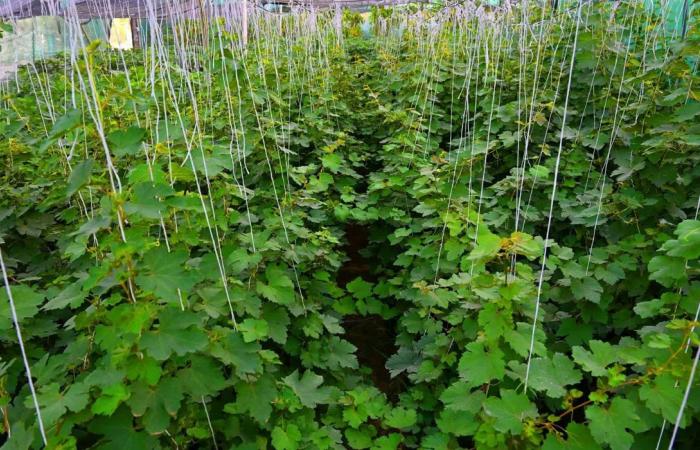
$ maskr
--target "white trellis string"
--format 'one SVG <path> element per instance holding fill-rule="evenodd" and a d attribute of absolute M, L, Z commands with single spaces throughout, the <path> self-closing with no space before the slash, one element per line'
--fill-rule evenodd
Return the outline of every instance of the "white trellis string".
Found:
<path fill-rule="evenodd" d="M 567 86 L 564 104 L 562 122 L 560 133 L 559 145 L 555 163 L 553 185 L 548 217 L 542 261 L 538 282 L 537 294 L 528 354 L 524 383 L 524 390 L 527 391 L 535 342 L 536 329 L 539 312 L 547 258 L 549 240 L 559 172 L 568 109 L 568 105 L 573 75 L 573 71 L 578 40 L 578 34 L 580 23 L 581 10 L 584 2 L 580 0 L 577 12 L 576 25 L 570 63 Z"/>
<path fill-rule="evenodd" d="M 8 299 L 13 322 L 19 344 L 26 375 L 33 402 L 35 409 L 40 432 L 44 445 L 47 446 L 47 440 L 39 404 L 32 377 L 30 365 L 28 360 L 14 301 L 6 268 L 3 257 L 2 249 L 0 246 L 0 269 L 1 269 L 6 292 Z"/>

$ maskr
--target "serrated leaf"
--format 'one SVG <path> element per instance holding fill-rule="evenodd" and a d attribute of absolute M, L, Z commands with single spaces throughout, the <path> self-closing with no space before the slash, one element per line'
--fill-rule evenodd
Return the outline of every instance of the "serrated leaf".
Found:
<path fill-rule="evenodd" d="M 323 381 L 323 377 L 315 374 L 311 371 L 304 372 L 303 376 L 299 376 L 298 370 L 296 370 L 282 380 L 295 392 L 302 405 L 312 408 L 319 404 L 327 404 L 330 400 L 331 389 L 328 387 L 321 387 Z"/>
<path fill-rule="evenodd" d="M 64 134 L 68 131 L 79 125 L 82 121 L 82 111 L 79 109 L 68 109 L 64 115 L 57 119 L 53 125 L 51 130 L 48 137 L 56 138 Z"/>
<path fill-rule="evenodd" d="M 290 323 L 289 316 L 284 308 L 278 307 L 272 304 L 268 303 L 263 306 L 263 312 L 262 316 L 269 325 L 269 335 L 272 340 L 279 344 L 285 344 L 287 340 L 287 329 Z"/>
<path fill-rule="evenodd" d="M 662 247 L 662 250 L 666 251 L 669 256 L 685 258 L 690 260 L 700 258 L 700 221 L 696 220 L 687 220 L 680 223 L 674 232 L 678 238 L 666 241 Z"/>
<path fill-rule="evenodd" d="M 48 311 L 62 309 L 68 306 L 74 309 L 81 305 L 86 298 L 86 294 L 82 290 L 82 282 L 79 281 L 69 285 L 58 294 L 43 305 L 41 309 Z"/>
<path fill-rule="evenodd" d="M 480 422 L 475 415 L 462 411 L 446 409 L 446 410 L 441 411 L 436 421 L 439 431 L 456 436 L 469 436 L 474 435 L 478 428 Z"/>
<path fill-rule="evenodd" d="M 271 434 L 272 444 L 275 450 L 297 450 L 302 439 L 302 435 L 298 427 L 294 424 L 289 424 L 284 428 L 278 426 L 273 429 Z"/>
<path fill-rule="evenodd" d="M 356 278 L 347 284 L 346 288 L 355 298 L 359 300 L 363 300 L 369 298 L 372 294 L 372 284 L 369 283 L 360 278 Z"/>
<path fill-rule="evenodd" d="M 288 305 L 294 303 L 295 299 L 295 288 L 294 284 L 283 267 L 275 265 L 269 265 L 265 271 L 265 277 L 268 283 L 257 282 L 257 291 L 266 298 L 272 302 L 284 305 Z"/>
<path fill-rule="evenodd" d="M 487 415 L 495 418 L 494 428 L 498 431 L 515 435 L 521 434 L 523 428 L 524 419 L 536 417 L 538 412 L 534 404 L 530 402 L 526 396 L 511 390 L 502 390 L 500 398 L 490 397 L 484 401 L 483 408 Z"/>
<path fill-rule="evenodd" d="M 642 425 L 640 417 L 637 415 L 635 405 L 632 401 L 618 397 L 615 397 L 608 408 L 597 406 L 586 407 L 585 414 L 590 423 L 589 427 L 592 435 L 599 444 L 606 444 L 610 446 L 611 450 L 627 450 L 631 448 L 634 442 L 634 437 L 629 431 L 641 430 L 640 426 Z"/>
<path fill-rule="evenodd" d="M 172 378 L 168 378 L 160 381 L 155 387 L 150 387 L 143 383 L 137 383 L 131 387 L 132 394 L 127 403 L 128 403 L 134 416 L 142 418 L 142 422 L 149 433 L 154 434 L 162 433 L 169 425 L 172 417 L 176 415 L 179 409 L 183 397 L 182 386 L 178 380 Z"/>
<path fill-rule="evenodd" d="M 529 387 L 536 391 L 545 391 L 549 397 L 556 398 L 562 398 L 567 392 L 566 386 L 578 383 L 582 377 L 581 372 L 576 369 L 573 362 L 566 356 L 560 353 L 555 353 L 552 358 L 544 358 L 540 357 L 532 359 L 528 381 Z M 523 381 L 525 376 L 526 364 L 516 364 L 518 375 Z"/>
<path fill-rule="evenodd" d="M 458 367 L 460 378 L 468 382 L 470 387 L 475 387 L 489 382 L 494 379 L 501 379 L 505 374 L 505 365 L 503 352 L 496 347 L 490 348 L 487 350 L 484 344 L 480 342 L 473 342 L 467 345 L 465 353 L 461 356 Z"/>
<path fill-rule="evenodd" d="M 180 356 L 201 350 L 207 346 L 208 342 L 207 335 L 197 326 L 201 321 L 197 315 L 189 311 L 181 311 L 174 308 L 167 308 L 160 313 L 158 327 L 143 334 L 139 346 L 155 359 L 162 362 L 167 359 L 174 353 Z"/>
<path fill-rule="evenodd" d="M 613 346 L 605 342 L 596 340 L 593 340 L 589 342 L 591 352 L 579 346 L 572 347 L 572 351 L 573 359 L 588 372 L 595 376 L 604 376 L 607 372 L 606 367 L 616 361 L 617 358 Z"/>
<path fill-rule="evenodd" d="M 235 387 L 237 395 L 236 405 L 241 411 L 246 411 L 255 419 L 261 423 L 266 423 L 272 412 L 272 403 L 275 399 L 277 395 L 277 389 L 273 378 L 269 374 L 265 374 L 255 381 L 250 383 L 242 382 L 237 384 Z"/>
<path fill-rule="evenodd" d="M 190 271 L 186 270 L 186 264 L 188 257 L 186 250 L 177 250 L 170 252 L 164 247 L 157 247 L 147 251 L 138 267 L 138 273 L 135 279 L 138 286 L 145 291 L 152 293 L 160 299 L 173 304 L 179 304 L 178 288 L 182 291 L 190 291 L 196 283 L 196 278 Z"/>
<path fill-rule="evenodd" d="M 189 394 L 195 399 L 199 400 L 204 396 L 210 396 L 222 390 L 227 387 L 228 383 L 222 374 L 220 369 L 213 359 L 204 356 L 195 355 L 191 357 L 190 366 L 177 372 L 177 377 L 182 387 L 184 392 Z"/>
<path fill-rule="evenodd" d="M 30 287 L 25 285 L 11 285 L 10 287 L 14 303 L 18 321 L 21 323 L 26 319 L 34 317 L 37 313 L 41 304 L 44 300 L 44 294 L 36 291 Z M 13 324 L 9 301 L 4 284 L 0 289 L 0 331 L 12 328 Z"/>
<path fill-rule="evenodd" d="M 416 423 L 417 419 L 417 415 L 415 409 L 410 409 L 399 407 L 393 408 L 390 412 L 385 415 L 385 419 L 384 423 L 390 427 L 399 429 L 412 427 Z"/>
<path fill-rule="evenodd" d="M 683 395 L 683 390 L 676 385 L 676 380 L 671 376 L 667 374 L 661 374 L 652 381 L 642 386 L 639 391 L 639 395 L 646 405 L 652 412 L 661 414 L 668 422 L 675 424 L 677 415 L 680 409 Z"/>
<path fill-rule="evenodd" d="M 479 411 L 486 396 L 484 392 L 480 390 L 471 391 L 470 385 L 464 382 L 457 381 L 443 391 L 440 397 L 440 401 L 444 404 L 446 409 L 458 411 L 464 411 L 475 414 Z"/>
<path fill-rule="evenodd" d="M 221 360 L 226 364 L 234 366 L 237 376 L 242 377 L 262 371 L 262 361 L 260 355 L 261 347 L 258 342 L 245 342 L 240 333 L 230 332 L 227 336 L 215 345 L 211 352 L 211 355 Z"/>
<path fill-rule="evenodd" d="M 593 438 L 588 428 L 584 425 L 573 422 L 566 427 L 566 439 L 553 433 L 549 433 L 541 450 L 601 450 L 600 446 Z"/>
<path fill-rule="evenodd" d="M 650 279 L 657 281 L 665 287 L 669 287 L 673 286 L 675 282 L 686 279 L 685 262 L 683 258 L 668 256 L 664 255 L 660 255 L 652 258 L 649 262 L 648 266 Z"/>
<path fill-rule="evenodd" d="M 497 255 L 501 248 L 501 238 L 498 236 L 490 232 L 481 230 L 477 240 L 477 245 L 470 253 L 466 259 L 473 261 L 492 258 Z"/>
<path fill-rule="evenodd" d="M 581 279 L 575 279 L 571 281 L 571 288 L 574 295 L 577 299 L 584 299 L 592 302 L 596 304 L 600 302 L 601 296 L 603 289 L 599 282 L 592 277 L 589 276 Z"/>
<path fill-rule="evenodd" d="M 248 343 L 251 342 L 263 340 L 268 336 L 269 330 L 268 324 L 265 320 L 248 318 L 241 322 L 238 327 L 243 337 L 244 341 Z"/>
<path fill-rule="evenodd" d="M 124 384 L 120 383 L 104 387 L 101 394 L 92 405 L 91 410 L 93 413 L 108 416 L 113 414 L 121 403 L 130 397 L 131 393 Z"/>
<path fill-rule="evenodd" d="M 41 387 L 37 393 L 37 397 L 42 414 L 42 418 L 46 427 L 50 427 L 56 423 L 68 411 L 78 412 L 86 407 L 90 398 L 89 393 L 89 386 L 84 383 L 78 382 L 63 390 L 57 383 L 52 383 Z M 25 399 L 25 406 L 32 409 L 34 406 L 31 396 Z"/>

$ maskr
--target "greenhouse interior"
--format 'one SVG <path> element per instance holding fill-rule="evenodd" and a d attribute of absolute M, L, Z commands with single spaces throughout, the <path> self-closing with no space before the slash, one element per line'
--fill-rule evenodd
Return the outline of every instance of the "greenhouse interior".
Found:
<path fill-rule="evenodd" d="M 0 0 L 0 449 L 243 449 L 694 450 L 700 448 L 700 33 L 700 0 Z"/>

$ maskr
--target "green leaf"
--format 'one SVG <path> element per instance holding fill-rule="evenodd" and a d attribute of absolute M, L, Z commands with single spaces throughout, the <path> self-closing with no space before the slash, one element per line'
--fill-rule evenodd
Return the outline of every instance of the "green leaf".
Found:
<path fill-rule="evenodd" d="M 39 309 L 39 305 L 44 301 L 44 294 L 38 292 L 26 285 L 11 285 L 10 287 L 14 303 L 18 321 L 21 323 L 26 319 L 34 317 L 37 313 Z M 0 289 L 0 331 L 9 329 L 13 327 L 12 316 L 5 286 L 3 285 Z"/>
<path fill-rule="evenodd" d="M 511 251 L 517 254 L 523 255 L 531 260 L 542 256 L 544 248 L 544 244 L 541 238 L 535 238 L 528 234 L 520 232 L 515 232 L 510 235 Z"/>
<path fill-rule="evenodd" d="M 371 447 L 373 442 L 372 437 L 367 430 L 366 427 L 363 427 L 359 430 L 351 428 L 346 428 L 344 433 L 350 447 L 354 449 L 366 449 Z"/>
<path fill-rule="evenodd" d="M 580 371 L 576 369 L 574 363 L 566 356 L 560 353 L 555 353 L 552 358 L 532 358 L 528 382 L 530 387 L 536 391 L 545 391 L 549 397 L 556 398 L 561 398 L 567 393 L 566 386 L 578 383 L 581 379 L 582 375 Z M 526 364 L 516 364 L 520 378 L 524 380 L 524 376 L 526 369 Z"/>
<path fill-rule="evenodd" d="M 248 343 L 255 341 L 264 340 L 268 336 L 269 330 L 268 324 L 265 320 L 248 318 L 246 319 L 238 325 L 239 330 L 242 334 L 244 341 Z"/>
<path fill-rule="evenodd" d="M 181 385 L 184 392 L 189 394 L 198 401 L 204 396 L 210 396 L 226 388 L 229 384 L 223 376 L 220 369 L 214 360 L 205 356 L 197 355 L 191 356 L 191 362 L 189 367 L 181 370 L 177 373 L 177 378 Z"/>
<path fill-rule="evenodd" d="M 208 343 L 207 335 L 199 327 L 201 320 L 196 314 L 189 311 L 181 311 L 173 307 L 168 307 L 161 312 L 159 319 L 159 325 L 154 329 L 143 334 L 139 346 L 155 359 L 162 362 L 167 359 L 174 353 L 181 356 L 186 354 L 204 349 Z"/>
<path fill-rule="evenodd" d="M 472 261 L 492 258 L 497 255 L 501 248 L 501 239 L 499 236 L 492 233 L 487 230 L 480 229 L 476 247 L 471 251 L 467 258 L 467 259 Z"/>
<path fill-rule="evenodd" d="M 262 316 L 269 325 L 269 329 L 268 333 L 270 338 L 278 344 L 285 344 L 287 340 L 287 329 L 290 323 L 289 315 L 284 308 L 275 306 L 274 304 L 266 303 L 263 307 L 263 312 Z"/>
<path fill-rule="evenodd" d="M 677 110 L 676 113 L 671 120 L 674 122 L 684 122 L 692 120 L 696 115 L 700 114 L 700 102 L 689 102 Z"/>
<path fill-rule="evenodd" d="M 347 284 L 346 288 L 355 298 L 359 300 L 363 300 L 369 298 L 372 294 L 372 284 L 365 281 L 361 278 L 356 278 Z"/>
<path fill-rule="evenodd" d="M 416 423 L 417 419 L 417 415 L 415 409 L 410 409 L 399 407 L 392 409 L 389 413 L 385 415 L 385 424 L 393 428 L 399 428 L 399 429 L 412 427 Z"/>
<path fill-rule="evenodd" d="M 460 378 L 468 382 L 470 387 L 475 387 L 489 382 L 494 379 L 501 379 L 505 374 L 505 365 L 503 352 L 496 347 L 491 348 L 487 351 L 483 342 L 472 342 L 465 347 L 467 351 L 461 356 L 458 367 Z"/>
<path fill-rule="evenodd" d="M 608 444 L 612 450 L 627 450 L 631 448 L 634 442 L 634 436 L 627 430 L 636 431 L 641 431 L 642 422 L 640 418 L 637 414 L 635 405 L 632 401 L 618 397 L 615 397 L 608 408 L 597 406 L 586 407 L 585 414 L 590 423 L 590 431 L 596 441 L 600 444 Z"/>
<path fill-rule="evenodd" d="M 288 305 L 294 303 L 295 299 L 295 289 L 294 284 L 291 279 L 287 275 L 287 271 L 281 266 L 275 265 L 271 265 L 266 268 L 265 275 L 268 284 L 257 281 L 257 291 L 266 298 L 272 302 L 284 305 Z"/>
<path fill-rule="evenodd" d="M 439 430 L 444 433 L 451 434 L 455 436 L 470 436 L 475 434 L 479 426 L 480 422 L 475 415 L 467 412 L 448 409 L 441 411 L 436 421 Z"/>
<path fill-rule="evenodd" d="M 179 296 L 178 291 L 190 291 L 196 283 L 196 279 L 193 274 L 185 269 L 185 265 L 188 259 L 188 253 L 184 250 L 177 250 L 170 252 L 164 247 L 155 247 L 146 253 L 138 268 L 138 273 L 135 279 L 138 286 L 145 291 L 153 294 L 158 298 L 173 304 L 179 304 Z"/>
<path fill-rule="evenodd" d="M 118 384 L 111 385 L 102 389 L 102 393 L 94 402 L 91 409 L 93 413 L 109 416 L 113 414 L 121 403 L 129 398 L 131 394 L 125 385 L 120 383 Z"/>
<path fill-rule="evenodd" d="M 327 153 L 322 156 L 322 165 L 333 173 L 337 173 L 342 166 L 343 159 L 339 154 L 335 153 Z"/>
<path fill-rule="evenodd" d="M 119 156 L 130 155 L 137 155 L 141 147 L 140 145 L 146 134 L 146 130 L 138 127 L 130 127 L 128 129 L 111 132 L 107 135 L 107 139 L 115 155 Z"/>
<path fill-rule="evenodd" d="M 55 138 L 65 134 L 67 132 L 75 127 L 82 122 L 82 111 L 79 109 L 70 109 L 54 123 L 50 132 L 49 135 L 50 138 Z"/>
<path fill-rule="evenodd" d="M 79 412 L 86 407 L 90 398 L 89 393 L 89 386 L 83 383 L 78 382 L 62 390 L 56 382 L 42 387 L 38 391 L 37 396 L 41 410 L 43 420 L 46 427 L 50 427 L 56 423 L 69 410 L 75 412 Z M 34 408 L 33 400 L 30 396 L 25 399 L 25 406 L 29 408 Z"/>
<path fill-rule="evenodd" d="M 671 256 L 684 258 L 690 260 L 700 258 L 700 221 L 696 220 L 687 220 L 680 223 L 674 232 L 678 238 L 677 240 L 667 240 L 661 248 Z"/>
<path fill-rule="evenodd" d="M 321 387 L 323 381 L 323 377 L 315 374 L 311 371 L 306 371 L 300 378 L 298 371 L 296 370 L 282 380 L 295 392 L 302 405 L 313 409 L 316 405 L 329 403 L 331 392 L 331 387 Z"/>
<path fill-rule="evenodd" d="M 649 409 L 653 412 L 661 415 L 669 422 L 675 424 L 677 415 L 680 409 L 683 395 L 683 390 L 676 385 L 676 381 L 671 375 L 665 374 L 661 374 L 652 381 L 642 386 L 639 391 L 639 395 Z"/>
<path fill-rule="evenodd" d="M 234 366 L 237 376 L 242 377 L 262 371 L 262 361 L 260 355 L 261 347 L 259 343 L 255 342 L 245 342 L 240 333 L 231 332 L 229 331 L 226 337 L 216 344 L 211 351 L 212 356 L 220 359 L 226 364 Z"/>
<path fill-rule="evenodd" d="M 649 262 L 648 267 L 650 273 L 649 278 L 658 282 L 666 287 L 671 287 L 678 281 L 686 279 L 685 262 L 683 258 L 662 255 L 653 257 Z"/>
<path fill-rule="evenodd" d="M 566 427 L 566 439 L 563 438 L 550 432 L 545 441 L 542 450 L 601 450 L 600 445 L 594 441 L 588 428 L 584 425 L 573 422 Z"/>
<path fill-rule="evenodd" d="M 168 428 L 172 417 L 176 416 L 179 409 L 183 396 L 182 387 L 179 381 L 173 378 L 169 378 L 160 381 L 157 386 L 151 387 L 143 383 L 137 383 L 131 387 L 132 394 L 127 403 L 128 403 L 134 416 L 140 417 L 145 428 L 149 433 L 154 434 L 161 433 Z"/>
<path fill-rule="evenodd" d="M 69 285 L 58 294 L 43 305 L 41 309 L 47 311 L 62 309 L 68 306 L 74 309 L 80 306 L 86 298 L 86 294 L 82 290 L 82 282 L 79 281 Z"/>
<path fill-rule="evenodd" d="M 589 276 L 581 279 L 575 279 L 571 281 L 571 288 L 574 295 L 577 299 L 585 299 L 597 304 L 600 302 L 601 296 L 603 289 L 600 283 L 592 277 Z"/>
<path fill-rule="evenodd" d="M 519 435 L 523 430 L 523 423 L 525 419 L 536 417 L 538 412 L 534 404 L 530 402 L 526 396 L 511 390 L 502 390 L 500 398 L 490 397 L 484 401 L 483 408 L 487 415 L 495 418 L 494 428 L 503 433 L 510 433 L 514 435 Z"/>
<path fill-rule="evenodd" d="M 252 417 L 261 423 L 265 423 L 269 419 L 272 412 L 272 403 L 277 396 L 277 389 L 273 377 L 266 373 L 254 382 L 248 383 L 242 382 L 237 384 L 235 387 L 237 395 L 236 406 L 243 411 L 249 412 Z"/>
<path fill-rule="evenodd" d="M 446 409 L 458 411 L 464 411 L 475 414 L 479 411 L 486 396 L 484 392 L 480 390 L 471 391 L 469 384 L 459 381 L 457 381 L 443 391 L 440 397 L 440 401 L 444 404 Z"/>
<path fill-rule="evenodd" d="M 74 167 L 70 175 L 66 192 L 66 196 L 70 197 L 74 194 L 81 188 L 87 184 L 92 173 L 95 161 L 92 159 L 88 159 L 83 161 Z"/>
<path fill-rule="evenodd" d="M 402 442 L 403 438 L 401 434 L 397 433 L 390 433 L 390 434 L 377 438 L 374 442 L 373 449 L 380 450 L 396 450 Z"/>
<path fill-rule="evenodd" d="M 579 346 L 572 347 L 572 354 L 575 361 L 582 366 L 584 370 L 595 376 L 603 376 L 607 374 L 606 367 L 617 360 L 616 352 L 613 346 L 605 342 L 596 340 L 588 342 L 592 352 L 585 349 Z"/>
<path fill-rule="evenodd" d="M 271 435 L 273 447 L 277 450 L 297 450 L 302 440 L 302 435 L 298 427 L 294 424 L 288 424 L 285 429 L 278 426 L 273 429 Z"/>

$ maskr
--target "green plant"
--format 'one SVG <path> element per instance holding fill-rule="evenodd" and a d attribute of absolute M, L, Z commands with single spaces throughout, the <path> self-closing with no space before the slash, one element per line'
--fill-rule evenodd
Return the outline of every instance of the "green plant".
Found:
<path fill-rule="evenodd" d="M 682 409 L 676 448 L 693 448 L 699 414 L 696 379 L 684 408 L 680 408 L 698 346 L 697 317 L 700 265 L 698 75 L 686 61 L 700 49 L 697 27 L 691 27 L 685 42 L 664 36 L 660 18 L 631 2 L 591 4 L 558 16 L 537 6 L 485 18 L 467 9 L 375 10 L 371 37 L 359 33 L 360 17 L 346 12 L 343 40 L 337 38 L 331 14 L 302 13 L 258 20 L 246 50 L 222 22 L 176 24 L 175 30 L 196 29 L 192 40 L 163 29 L 163 45 L 117 55 L 93 45 L 71 56 L 68 71 L 55 70 L 61 59 L 19 72 L 20 84 L 3 97 L 0 197 L 0 238 L 51 448 L 309 448 L 643 449 L 666 443 Z M 0 399 L 8 448 L 39 447 L 40 441 L 4 293 L 0 293 Z"/>

